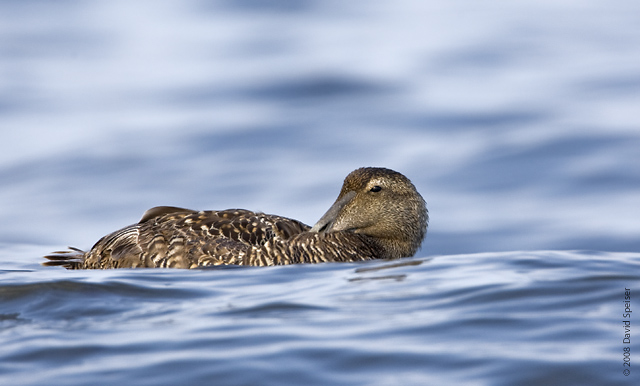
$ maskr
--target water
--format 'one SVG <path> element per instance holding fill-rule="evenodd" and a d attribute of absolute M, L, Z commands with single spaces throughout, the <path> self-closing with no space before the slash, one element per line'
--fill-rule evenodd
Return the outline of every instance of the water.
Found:
<path fill-rule="evenodd" d="M 31 269 L 3 271 L 0 291 L 3 313 L 1 318 L 3 347 L 0 363 L 3 385 L 160 384 L 348 384 L 352 385 L 441 384 L 500 385 L 528 384 L 597 385 L 623 384 L 622 350 L 623 328 L 621 324 L 625 286 L 638 289 L 640 254 L 547 251 L 472 254 L 414 258 L 398 262 L 384 262 L 187 271 L 155 270 L 115 270 L 103 272 L 66 272 Z"/>
<path fill-rule="evenodd" d="M 640 217 L 640 35 L 638 2 L 497 1 L 483 7 L 471 1 L 168 1 L 0 2 L 0 352 L 0 385 L 150 384 L 351 384 L 355 385 L 438 384 L 501 385 L 526 384 L 637 384 L 638 369 L 624 377 L 622 312 L 625 287 L 635 294 L 639 287 Z M 397 267 L 395 262 L 204 270 L 72 272 L 40 265 L 42 255 L 69 245 L 86 249 L 106 233 L 136 221 L 150 206 L 169 205 L 201 209 L 245 208 L 279 214 L 313 224 L 334 201 L 344 176 L 359 166 L 386 166 L 408 175 L 426 199 L 431 219 L 427 240 L 416 256 Z M 635 333 L 632 325 L 631 361 L 637 363 Z"/>

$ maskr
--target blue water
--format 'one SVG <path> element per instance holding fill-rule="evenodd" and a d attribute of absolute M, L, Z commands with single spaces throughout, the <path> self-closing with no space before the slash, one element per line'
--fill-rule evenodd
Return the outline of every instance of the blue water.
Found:
<path fill-rule="evenodd" d="M 0 6 L 0 385 L 218 384 L 483 385 L 546 384 L 571 385 L 638 384 L 636 322 L 632 320 L 631 373 L 623 376 L 623 289 L 639 292 L 640 234 L 640 5 L 635 1 L 496 1 L 482 6 L 473 1 L 162 1 L 2 1 Z M 200 209 L 245 208 L 283 215 L 313 224 L 335 200 L 344 176 L 360 166 L 384 166 L 407 174 L 427 201 L 431 219 L 427 239 L 415 258 L 397 262 L 203 270 L 100 271 L 74 272 L 40 265 L 44 254 L 70 246 L 88 248 L 104 234 L 136 221 L 150 206 L 169 205 Z"/>
<path fill-rule="evenodd" d="M 0 354 L 0 379 L 11 385 L 214 384 L 303 384 L 396 385 L 400 384 L 543 385 L 603 385 L 624 384 L 622 361 L 623 337 L 622 316 L 625 285 L 636 290 L 640 277 L 640 254 L 565 252 L 550 251 L 471 254 L 413 258 L 405 261 L 188 271 L 156 270 L 114 270 L 103 272 L 67 272 L 32 269 L 3 271 L 0 292 L 3 349 Z M 635 365 L 629 378 L 635 378 Z"/>

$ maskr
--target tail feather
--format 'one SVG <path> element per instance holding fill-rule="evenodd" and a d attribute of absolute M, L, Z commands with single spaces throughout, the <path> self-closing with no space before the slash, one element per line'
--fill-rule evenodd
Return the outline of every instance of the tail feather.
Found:
<path fill-rule="evenodd" d="M 82 269 L 85 253 L 85 252 L 77 248 L 68 246 L 69 250 L 52 252 L 52 253 L 44 256 L 44 258 L 48 259 L 49 261 L 42 263 L 45 266 L 62 266 L 68 269 Z"/>

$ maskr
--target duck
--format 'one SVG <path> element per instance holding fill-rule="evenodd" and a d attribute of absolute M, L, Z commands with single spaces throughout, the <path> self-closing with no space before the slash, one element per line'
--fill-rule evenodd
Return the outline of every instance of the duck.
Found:
<path fill-rule="evenodd" d="M 188 269 L 224 265 L 253 266 L 271 266 L 307 263 L 354 262 L 378 259 L 396 259 L 413 256 L 421 246 L 427 232 L 429 217 L 425 201 L 411 181 L 401 173 L 386 168 L 374 167 L 362 167 L 348 174 L 334 203 L 313 226 L 286 217 L 241 209 L 213 210 L 199 211 L 169 206 L 154 207 L 146 211 L 138 223 L 127 226 L 103 237 L 88 252 L 72 247 L 68 250 L 55 252 L 45 256 L 49 261 L 45 265 L 63 266 L 68 269 L 155 268 L 181 268 Z"/>

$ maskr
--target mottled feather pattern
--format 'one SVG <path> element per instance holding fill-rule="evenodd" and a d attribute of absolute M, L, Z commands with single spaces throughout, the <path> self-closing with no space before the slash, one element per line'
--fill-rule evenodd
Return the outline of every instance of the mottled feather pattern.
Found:
<path fill-rule="evenodd" d="M 192 268 L 199 266 L 227 264 L 248 265 L 273 265 L 273 261 L 259 260 L 260 252 L 252 250 L 258 249 L 270 240 L 281 241 L 308 230 L 309 226 L 292 219 L 237 209 L 235 210 L 168 213 L 130 226 L 107 236 L 98 242 L 86 256 L 83 266 L 73 267 L 85 269 L 131 267 Z"/>
<path fill-rule="evenodd" d="M 384 168 L 361 168 L 348 175 L 339 196 L 331 208 L 313 228 L 298 221 L 284 217 L 238 209 L 215 211 L 197 211 L 174 207 L 156 207 L 145 212 L 140 221 L 103 237 L 86 254 L 75 248 L 70 252 L 56 252 L 46 257 L 52 261 L 48 265 L 62 265 L 70 269 L 92 269 L 148 267 L 165 268 L 192 268 L 216 265 L 237 265 L 266 266 L 305 263 L 350 262 L 384 258 L 399 258 L 413 255 L 425 236 L 428 218 L 424 201 L 409 180 L 399 173 Z"/>

